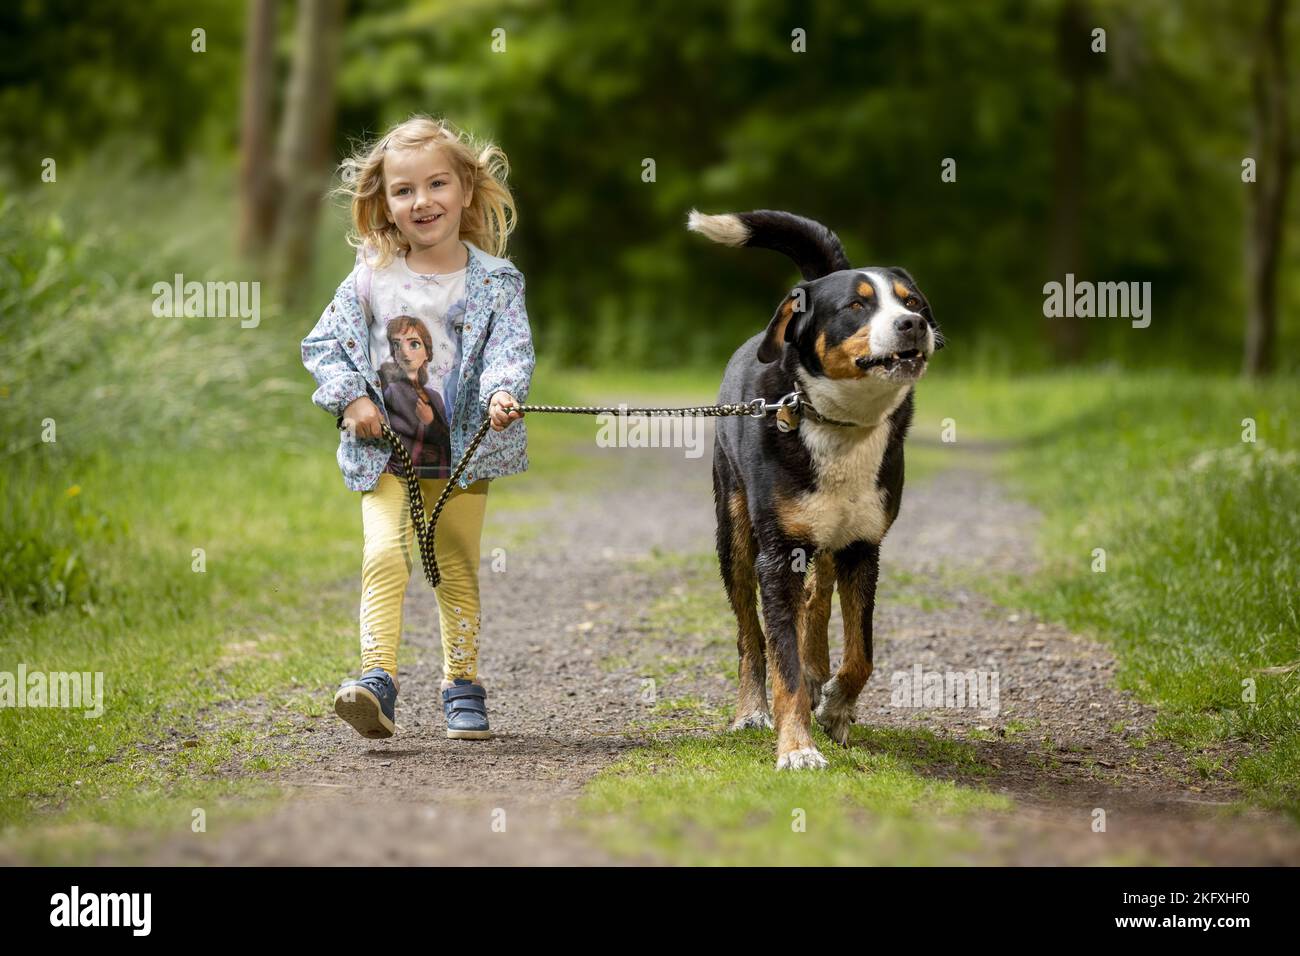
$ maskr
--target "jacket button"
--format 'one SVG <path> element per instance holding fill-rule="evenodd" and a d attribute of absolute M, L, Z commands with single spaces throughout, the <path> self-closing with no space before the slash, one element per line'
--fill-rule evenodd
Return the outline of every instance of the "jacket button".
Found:
<path fill-rule="evenodd" d="M 355 342 L 353 339 L 349 339 L 346 344 L 348 348 L 355 348 Z"/>
<path fill-rule="evenodd" d="M 486 285 L 490 284 L 490 280 L 485 278 L 484 283 Z"/>
<path fill-rule="evenodd" d="M 472 325 L 468 323 L 464 326 L 464 327 L 466 331 L 472 330 Z"/>

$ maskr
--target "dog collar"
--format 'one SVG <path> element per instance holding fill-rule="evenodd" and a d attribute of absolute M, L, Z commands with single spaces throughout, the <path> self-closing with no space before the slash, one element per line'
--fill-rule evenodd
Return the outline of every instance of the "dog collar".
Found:
<path fill-rule="evenodd" d="M 781 399 L 777 406 L 775 416 L 778 430 L 784 432 L 796 430 L 799 426 L 802 417 L 806 416 L 813 421 L 822 424 L 846 427 L 864 427 L 854 423 L 833 419 L 818 412 L 800 388 L 796 389 Z"/>

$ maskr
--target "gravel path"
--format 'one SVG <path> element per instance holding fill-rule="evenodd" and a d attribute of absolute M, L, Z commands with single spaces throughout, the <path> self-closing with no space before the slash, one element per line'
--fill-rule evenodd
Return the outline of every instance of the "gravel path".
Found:
<path fill-rule="evenodd" d="M 366 742 L 333 716 L 305 719 L 286 744 L 301 760 L 279 777 L 291 796 L 270 815 L 221 829 L 175 838 L 141 850 L 142 862 L 253 864 L 580 864 L 613 862 L 574 826 L 575 801 L 586 781 L 639 741 L 629 724 L 645 717 L 640 669 L 609 664 L 645 639 L 645 615 L 674 586 L 672 570 L 650 573 L 637 564 L 653 554 L 694 555 L 712 550 L 713 521 L 708 444 L 704 456 L 687 460 L 681 450 L 577 448 L 574 453 L 606 458 L 599 481 L 525 516 L 541 532 L 507 551 L 507 571 L 491 571 L 492 549 L 509 539 L 514 516 L 489 512 L 483 540 L 481 667 L 496 738 L 487 742 L 447 741 L 438 699 L 440 656 L 434 595 L 417 575 L 408 594 L 404 642 L 418 650 L 419 662 L 403 669 L 395 738 Z M 1219 807 L 1235 796 L 1223 780 L 1194 780 L 1180 751 L 1156 741 L 1135 749 L 1155 713 L 1113 687 L 1114 660 L 1104 646 L 1003 608 L 951 582 L 960 570 L 1021 571 L 1031 569 L 1035 512 L 1006 496 L 975 450 L 954 450 L 956 468 L 905 489 L 902 512 L 884 547 L 882 590 L 904 571 L 906 588 L 940 604 L 884 599 L 876 609 L 876 671 L 858 705 L 859 724 L 929 728 L 941 736 L 971 740 L 991 773 L 963 781 L 959 769 L 936 767 L 934 774 L 1009 794 L 1020 809 L 977 821 L 985 851 L 973 862 L 1080 863 L 1128 858 L 1169 863 L 1294 863 L 1300 860 L 1300 834 L 1276 817 L 1254 813 L 1226 817 Z M 923 671 L 997 670 L 1001 709 L 992 716 L 970 709 L 908 710 L 890 706 L 890 674 L 920 665 Z M 724 640 L 674 637 L 666 643 L 674 655 L 703 657 L 709 666 L 677 673 L 659 695 L 691 695 L 730 710 L 735 688 L 715 676 L 723 656 L 735 654 L 731 630 Z M 1107 834 L 1091 832 L 1093 808 L 1107 810 Z M 838 607 L 830 625 L 834 664 L 840 628 Z M 715 580 L 716 599 L 725 608 L 721 583 Z"/>

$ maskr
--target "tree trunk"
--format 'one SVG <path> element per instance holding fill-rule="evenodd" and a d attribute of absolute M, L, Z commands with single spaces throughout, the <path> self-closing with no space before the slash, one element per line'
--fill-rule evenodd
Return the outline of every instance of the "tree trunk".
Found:
<path fill-rule="evenodd" d="M 335 121 L 336 87 L 342 28 L 343 0 L 299 0 L 291 71 L 280 138 L 277 171 L 281 202 L 277 215 L 276 254 L 281 285 L 288 305 L 298 304 L 309 286 L 316 231 L 323 194 L 329 178 L 330 145 Z"/>
<path fill-rule="evenodd" d="M 256 256 L 270 245 L 274 229 L 275 203 L 275 183 L 271 139 L 276 0 L 249 0 L 242 98 L 240 160 L 241 215 L 238 246 L 244 256 Z"/>
<path fill-rule="evenodd" d="M 1248 299 L 1243 370 L 1247 375 L 1262 376 L 1274 369 L 1277 332 L 1277 283 L 1284 231 L 1283 225 L 1293 158 L 1287 85 L 1286 34 L 1288 0 L 1271 0 L 1258 35 L 1258 48 L 1252 68 L 1253 138 L 1257 181 L 1249 186 L 1249 211 L 1246 243 L 1247 291 Z"/>
<path fill-rule="evenodd" d="M 1087 80 L 1090 69 L 1089 57 L 1096 55 L 1091 52 L 1090 20 L 1084 0 L 1065 0 L 1057 19 L 1057 46 L 1060 68 L 1069 88 L 1068 97 L 1056 108 L 1053 127 L 1053 207 L 1049 248 L 1049 273 L 1052 279 L 1064 283 L 1066 273 L 1074 273 L 1077 279 L 1083 279 L 1083 222 L 1087 104 Z M 1082 359 L 1087 345 L 1083 320 L 1071 314 L 1048 319 L 1051 349 L 1057 362 L 1073 363 Z"/>

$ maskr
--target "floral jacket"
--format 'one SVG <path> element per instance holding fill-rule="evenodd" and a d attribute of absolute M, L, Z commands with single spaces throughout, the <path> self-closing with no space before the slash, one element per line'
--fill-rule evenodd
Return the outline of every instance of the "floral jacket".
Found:
<path fill-rule="evenodd" d="M 462 358 L 451 425 L 452 465 L 457 462 L 485 417 L 491 396 L 502 389 L 522 404 L 529 390 L 535 357 L 525 305 L 523 275 L 510 261 L 489 254 L 464 239 L 470 252 L 466 276 L 467 304 L 461 344 Z M 311 400 L 341 423 L 343 410 L 355 399 L 367 394 L 388 421 L 378 373 L 370 365 L 367 322 L 357 286 L 367 287 L 366 266 L 360 263 L 342 283 L 314 328 L 300 344 L 303 364 L 319 384 Z M 458 483 L 462 488 L 479 479 L 500 477 L 525 471 L 528 466 L 524 421 L 517 420 L 499 432 L 489 428 Z M 392 453 L 386 440 L 356 439 L 341 429 L 337 459 L 348 490 L 373 490 Z"/>

